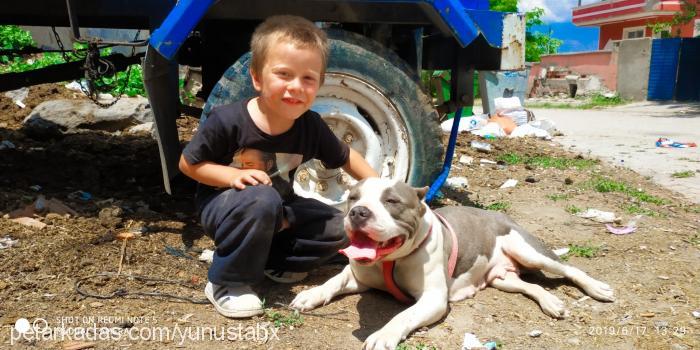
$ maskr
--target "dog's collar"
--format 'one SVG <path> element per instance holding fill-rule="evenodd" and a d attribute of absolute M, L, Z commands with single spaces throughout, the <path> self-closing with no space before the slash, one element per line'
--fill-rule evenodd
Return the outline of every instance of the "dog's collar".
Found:
<path fill-rule="evenodd" d="M 403 303 L 409 304 L 415 301 L 414 299 L 408 296 L 399 288 L 394 279 L 394 273 L 395 261 L 385 261 L 382 263 L 383 275 L 386 287 L 389 293 L 393 295 L 398 300 Z M 433 211 L 433 213 L 449 232 L 452 239 L 452 243 L 450 255 L 448 261 L 448 277 L 452 276 L 455 270 L 458 253 L 458 243 L 455 231 L 443 216 Z M 416 248 L 417 249 L 425 243 L 432 232 L 433 224 L 431 223 L 429 230 L 421 242 Z"/>

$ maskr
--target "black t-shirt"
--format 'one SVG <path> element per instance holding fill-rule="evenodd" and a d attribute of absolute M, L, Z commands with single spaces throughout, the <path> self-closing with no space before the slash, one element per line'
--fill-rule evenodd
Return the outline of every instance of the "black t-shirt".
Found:
<path fill-rule="evenodd" d="M 292 193 L 293 176 L 298 165 L 311 159 L 318 159 L 328 168 L 339 168 L 347 162 L 349 155 L 349 147 L 338 139 L 317 113 L 309 110 L 297 119 L 289 130 L 279 135 L 273 136 L 266 134 L 255 125 L 247 109 L 248 100 L 243 100 L 235 103 L 214 107 L 206 120 L 183 151 L 183 156 L 192 165 L 205 161 L 210 161 L 218 164 L 234 166 L 243 169 L 253 168 L 267 172 L 276 188 L 284 198 Z M 216 189 L 200 184 L 198 197 Z"/>

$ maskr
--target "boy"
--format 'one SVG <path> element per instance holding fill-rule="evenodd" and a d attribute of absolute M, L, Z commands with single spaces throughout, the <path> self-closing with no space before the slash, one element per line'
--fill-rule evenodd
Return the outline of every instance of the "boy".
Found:
<path fill-rule="evenodd" d="M 195 200 L 204 230 L 214 240 L 216 247 L 213 263 L 209 270 L 205 294 L 221 315 L 236 318 L 249 317 L 263 313 L 261 301 L 249 286 L 266 275 L 277 282 L 293 283 L 304 278 L 309 270 L 326 262 L 348 243 L 342 228 L 342 212 L 318 201 L 296 196 L 291 189 L 293 174 L 299 164 L 313 158 L 321 160 L 327 168 L 342 168 L 356 179 L 378 176 L 361 155 L 337 139 L 317 113 L 309 110 L 323 81 L 328 53 L 328 45 L 325 33 L 303 18 L 292 16 L 276 16 L 268 19 L 256 28 L 251 41 L 252 61 L 250 69 L 253 85 L 259 95 L 251 99 L 216 107 L 183 152 L 179 166 L 182 172 L 200 183 Z M 282 175 L 267 173 L 268 165 L 232 167 L 252 149 L 275 155 L 275 169 L 293 169 Z M 276 191 L 269 176 L 288 180 L 286 190 Z M 282 159 L 289 164 L 279 164 Z"/>

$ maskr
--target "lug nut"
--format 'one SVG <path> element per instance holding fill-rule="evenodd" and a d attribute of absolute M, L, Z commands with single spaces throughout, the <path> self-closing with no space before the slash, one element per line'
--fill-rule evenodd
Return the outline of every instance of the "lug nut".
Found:
<path fill-rule="evenodd" d="M 346 133 L 343 137 L 343 141 L 348 144 L 353 142 L 354 140 L 354 136 L 350 133 Z"/>
<path fill-rule="evenodd" d="M 298 181 L 304 183 L 306 183 L 309 179 L 309 173 L 305 170 L 300 170 L 297 176 Z"/>

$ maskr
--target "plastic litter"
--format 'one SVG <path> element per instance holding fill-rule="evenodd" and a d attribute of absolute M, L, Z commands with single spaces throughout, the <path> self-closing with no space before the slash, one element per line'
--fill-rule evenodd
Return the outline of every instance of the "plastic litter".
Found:
<path fill-rule="evenodd" d="M 498 123 L 494 122 L 489 122 L 483 127 L 479 129 L 471 131 L 472 134 L 486 138 L 496 138 L 503 137 L 507 136 L 507 135 L 503 128 Z"/>
<path fill-rule="evenodd" d="M 562 256 L 566 254 L 570 251 L 570 248 L 566 247 L 565 248 L 561 248 L 553 250 L 552 250 L 554 254 L 558 256 Z"/>
<path fill-rule="evenodd" d="M 473 140 L 470 144 L 471 147 L 479 151 L 488 153 L 492 151 L 492 149 L 491 144 L 483 142 Z"/>
<path fill-rule="evenodd" d="M 519 180 L 511 179 L 507 179 L 500 187 L 500 189 L 502 189 L 514 187 L 517 185 L 518 181 Z"/>
<path fill-rule="evenodd" d="M 31 185 L 33 186 L 28 187 L 32 190 L 36 192 L 37 192 L 41 191 L 42 187 L 43 186 L 37 185 Z"/>
<path fill-rule="evenodd" d="M 0 249 L 6 249 L 14 246 L 18 244 L 20 242 L 17 240 L 15 240 L 8 236 L 1 238 L 0 239 Z"/>
<path fill-rule="evenodd" d="M 610 223 L 614 222 L 616 218 L 614 212 L 607 212 L 595 209 L 588 209 L 587 211 L 581 212 L 575 215 L 583 218 L 587 218 L 597 222 L 604 223 Z"/>
<path fill-rule="evenodd" d="M 23 102 L 23 100 L 27 98 L 29 90 L 27 87 L 24 87 L 19 89 L 8 91 L 4 94 L 4 95 L 12 100 L 15 104 L 21 108 L 25 108 L 26 106 Z"/>
<path fill-rule="evenodd" d="M 616 227 L 609 224 L 605 225 L 607 230 L 611 233 L 618 235 L 630 234 L 637 230 L 637 223 L 642 217 L 642 215 L 637 215 L 632 219 L 625 225 L 621 227 Z"/>
<path fill-rule="evenodd" d="M 678 142 L 668 138 L 660 137 L 656 142 L 656 147 L 669 148 L 682 148 L 697 147 L 697 144 L 692 142 Z"/>
<path fill-rule="evenodd" d="M 487 124 L 488 120 L 488 115 L 475 115 L 473 116 L 460 118 L 460 122 L 458 130 L 460 133 L 482 128 Z M 442 131 L 446 133 L 450 133 L 453 125 L 454 119 L 448 119 L 440 124 Z"/>
<path fill-rule="evenodd" d="M 446 185 L 451 188 L 459 190 L 460 189 L 464 189 L 468 188 L 468 179 L 465 177 L 449 177 L 445 182 Z"/>
<path fill-rule="evenodd" d="M 3 140 L 5 141 L 0 142 L 0 150 L 11 149 L 15 149 L 16 147 L 13 143 L 7 140 Z"/>
<path fill-rule="evenodd" d="M 169 254 L 178 257 L 180 257 L 188 259 L 192 259 L 192 257 L 187 254 L 181 249 L 176 248 L 171 246 L 165 246 L 165 252 Z"/>
<path fill-rule="evenodd" d="M 92 200 L 92 195 L 88 192 L 78 190 L 80 191 L 71 192 L 68 196 L 69 199 L 79 199 L 85 201 L 89 201 L 91 198 Z"/>
<path fill-rule="evenodd" d="M 485 347 L 473 333 L 465 333 L 463 342 L 462 346 L 462 350 L 482 349 L 485 348 Z"/>
<path fill-rule="evenodd" d="M 692 314 L 694 318 L 700 318 L 700 311 L 693 311 Z"/>
<path fill-rule="evenodd" d="M 493 341 L 489 341 L 489 342 L 484 343 L 484 348 L 485 346 L 486 350 L 494 350 L 498 348 L 498 346 L 497 342 Z"/>
<path fill-rule="evenodd" d="M 480 164 L 483 165 L 496 165 L 497 163 L 498 162 L 486 159 L 480 159 Z"/>
<path fill-rule="evenodd" d="M 467 165 L 471 165 L 473 162 L 474 158 L 469 156 L 463 155 L 459 157 L 459 163 L 462 164 Z"/>
<path fill-rule="evenodd" d="M 211 263 L 213 262 L 214 251 L 209 249 L 204 249 L 198 258 L 199 261 L 201 261 L 212 264 Z"/>
<path fill-rule="evenodd" d="M 535 127 L 529 124 L 524 124 L 515 128 L 508 137 L 514 138 L 519 137 L 533 136 L 547 140 L 549 140 L 552 138 L 549 132 L 545 130 Z"/>

